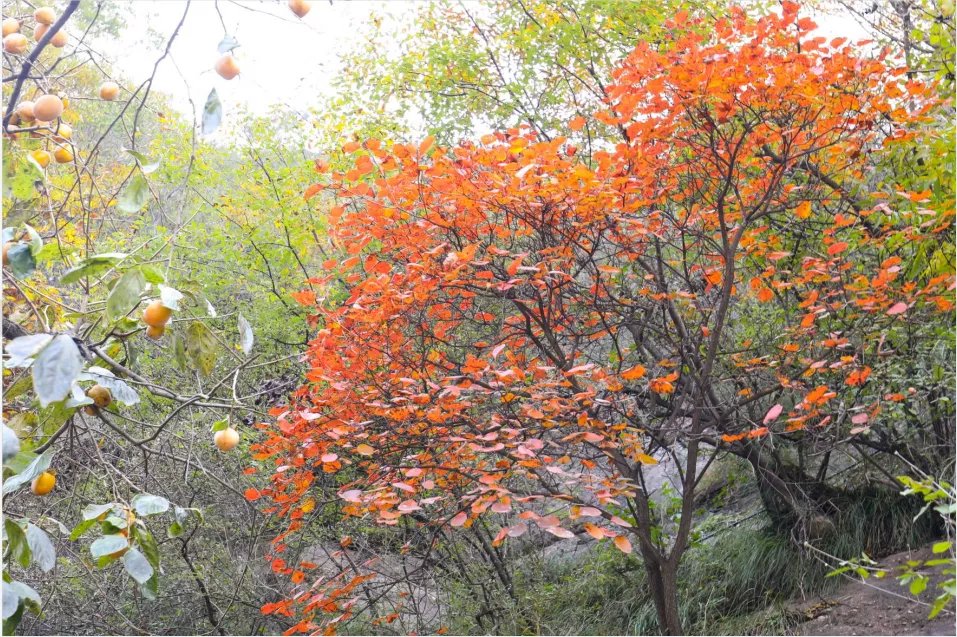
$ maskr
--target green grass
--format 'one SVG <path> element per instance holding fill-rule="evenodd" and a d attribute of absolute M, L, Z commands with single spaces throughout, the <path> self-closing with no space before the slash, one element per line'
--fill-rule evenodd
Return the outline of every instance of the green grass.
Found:
<path fill-rule="evenodd" d="M 686 552 L 679 574 L 681 614 L 685 631 L 690 634 L 783 634 L 802 620 L 800 616 L 786 607 L 786 601 L 803 595 L 826 594 L 841 584 L 840 579 L 825 577 L 832 567 L 799 550 L 786 536 L 767 528 L 731 528 Z M 559 562 L 526 559 L 516 570 L 517 603 L 510 603 L 503 594 L 493 630 L 499 634 L 554 634 L 559 635 L 658 634 L 657 618 L 640 561 L 607 546 L 598 546 L 582 559 Z M 863 552 L 875 557 L 923 545 L 935 534 L 932 518 L 912 520 L 917 511 L 912 502 L 893 494 L 873 491 L 851 498 L 836 523 L 834 532 L 816 543 L 821 549 L 841 558 L 857 557 Z M 477 611 L 473 596 L 453 594 L 452 634 L 488 632 L 493 623 L 487 616 L 484 630 L 472 620 Z M 726 527 L 725 516 L 713 516 L 705 525 L 713 529 Z"/>

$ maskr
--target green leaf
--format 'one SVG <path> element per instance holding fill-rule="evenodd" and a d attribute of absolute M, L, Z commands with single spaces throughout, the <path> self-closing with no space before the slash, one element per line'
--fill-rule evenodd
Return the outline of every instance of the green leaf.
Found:
<path fill-rule="evenodd" d="M 60 278 L 60 283 L 63 285 L 71 284 L 85 277 L 94 275 L 108 270 L 128 256 L 124 253 L 103 253 L 105 254 L 96 255 L 89 257 L 81 261 L 75 266 L 64 273 Z"/>
<path fill-rule="evenodd" d="M 209 376 L 215 368 L 217 343 L 212 333 L 206 325 L 198 321 L 192 323 L 187 330 L 185 346 L 185 352 L 194 366 L 205 376 Z"/>
<path fill-rule="evenodd" d="M 132 548 L 124 554 L 122 560 L 126 571 L 138 584 L 144 584 L 153 576 L 154 572 L 153 568 L 149 562 L 143 554 L 135 548 Z"/>
<path fill-rule="evenodd" d="M 97 519 L 86 519 L 74 527 L 69 537 L 70 541 L 75 541 L 81 537 L 87 530 L 97 523 Z"/>
<path fill-rule="evenodd" d="M 924 576 L 919 576 L 910 583 L 909 590 L 912 595 L 917 596 L 925 590 L 927 586 L 928 578 Z"/>
<path fill-rule="evenodd" d="M 150 195 L 149 188 L 145 177 L 141 174 L 137 173 L 130 180 L 120 195 L 118 203 L 118 207 L 122 212 L 133 213 L 138 212 L 148 202 Z"/>
<path fill-rule="evenodd" d="M 32 376 L 24 374 L 6 390 L 4 392 L 4 398 L 5 402 L 8 402 L 32 389 Z"/>
<path fill-rule="evenodd" d="M 152 284 L 159 284 L 165 282 L 165 277 L 160 270 L 150 265 L 142 265 L 138 267 L 148 282 Z"/>
<path fill-rule="evenodd" d="M 228 419 L 223 419 L 213 423 L 211 430 L 213 433 L 224 430 L 228 428 Z"/>
<path fill-rule="evenodd" d="M 29 244 L 19 242 L 7 249 L 7 259 L 11 270 L 17 278 L 22 278 L 30 274 L 36 267 L 36 261 Z"/>
<path fill-rule="evenodd" d="M 31 251 L 34 256 L 43 248 L 43 242 L 42 238 L 36 230 L 28 224 L 23 225 L 31 239 L 30 245 Z"/>
<path fill-rule="evenodd" d="M 4 470 L 8 470 L 15 474 L 23 472 L 38 456 L 32 452 L 21 450 L 14 458 L 4 463 Z"/>
<path fill-rule="evenodd" d="M 129 149 L 125 149 L 127 153 L 134 157 L 142 172 L 147 175 L 158 169 L 161 164 L 161 161 L 152 162 L 144 155 L 142 153 Z"/>
<path fill-rule="evenodd" d="M 49 448 L 32 462 L 20 473 L 7 479 L 3 484 L 2 491 L 3 496 L 15 491 L 25 484 L 29 483 L 38 475 L 46 470 L 49 466 L 55 453 L 55 449 Z"/>
<path fill-rule="evenodd" d="M 37 430 L 45 435 L 51 435 L 63 425 L 76 411 L 75 399 L 72 397 L 64 401 L 55 402 L 39 411 Z M 87 398 L 80 388 L 75 384 L 71 387 L 71 392 L 77 389 L 83 398 Z"/>
<path fill-rule="evenodd" d="M 26 538 L 33 556 L 33 562 L 37 564 L 43 572 L 49 572 L 55 566 L 56 560 L 56 554 L 55 549 L 47 533 L 32 523 L 28 523 L 26 531 Z"/>
<path fill-rule="evenodd" d="M 157 598 L 158 588 L 158 579 L 155 571 L 153 575 L 145 584 L 139 586 L 140 591 L 147 600 L 154 600 Z"/>
<path fill-rule="evenodd" d="M 108 321 L 113 321 L 128 314 L 139 303 L 141 295 L 147 286 L 146 280 L 142 272 L 138 270 L 130 270 L 121 277 L 108 296 L 106 306 L 106 316 Z"/>
<path fill-rule="evenodd" d="M 41 407 L 45 407 L 51 403 L 61 401 L 70 394 L 72 386 L 83 366 L 83 360 L 79 350 L 72 337 L 65 334 L 61 334 L 54 337 L 52 341 L 37 355 L 32 367 L 33 386 Z"/>
<path fill-rule="evenodd" d="M 188 362 L 187 360 L 185 339 L 179 332 L 174 330 L 172 338 L 172 346 L 174 355 L 174 359 L 180 369 L 186 371 Z"/>
<path fill-rule="evenodd" d="M 159 549 L 155 539 L 149 531 L 144 530 L 137 533 L 140 548 L 155 569 L 159 569 L 160 558 Z"/>
<path fill-rule="evenodd" d="M 11 560 L 18 562 L 24 568 L 28 568 L 31 562 L 32 556 L 31 550 L 23 528 L 19 523 L 8 517 L 4 521 L 4 528 L 6 535 L 7 551 Z"/>
<path fill-rule="evenodd" d="M 173 538 L 181 536 L 183 532 L 183 529 L 180 523 L 175 520 L 168 528 L 167 533 L 170 538 Z"/>
<path fill-rule="evenodd" d="M 146 516 L 162 513 L 169 509 L 169 501 L 160 496 L 144 493 L 135 495 L 130 504 L 136 513 Z"/>
<path fill-rule="evenodd" d="M 11 193 L 14 198 L 24 200 L 34 198 L 36 193 L 36 183 L 44 183 L 44 177 L 42 169 L 34 162 L 27 161 L 18 163 L 17 167 L 18 169 L 15 175 L 10 181 Z"/>
<path fill-rule="evenodd" d="M 946 606 L 953 597 L 952 595 L 945 593 L 937 597 L 932 605 L 928 618 L 931 619 L 935 618 Z"/>
<path fill-rule="evenodd" d="M 5 635 L 14 635 L 22 617 L 24 611 L 25 605 L 18 605 L 15 613 L 9 618 L 2 621 L 2 633 Z M 7 594 L 4 590 L 4 600 L 7 596 Z"/>
<path fill-rule="evenodd" d="M 220 125 L 223 113 L 222 106 L 215 88 L 213 88 L 209 94 L 203 109 L 202 122 L 202 135 L 208 135 L 215 131 Z"/>
<path fill-rule="evenodd" d="M 932 549 L 932 553 L 937 554 L 942 553 L 947 551 L 952 547 L 953 543 L 950 541 L 941 541 L 933 544 Z"/>
<path fill-rule="evenodd" d="M 129 546 L 127 538 L 120 534 L 104 535 L 93 542 L 90 548 L 90 552 L 94 558 L 101 558 L 120 551 Z"/>

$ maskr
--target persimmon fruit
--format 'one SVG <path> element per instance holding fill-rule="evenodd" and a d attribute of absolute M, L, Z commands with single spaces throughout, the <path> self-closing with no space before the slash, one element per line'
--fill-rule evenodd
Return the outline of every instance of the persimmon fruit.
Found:
<path fill-rule="evenodd" d="M 143 314 L 142 320 L 146 325 L 157 328 L 162 327 L 168 322 L 172 315 L 173 310 L 163 305 L 160 300 L 155 300 L 148 305 Z"/>
<path fill-rule="evenodd" d="M 55 475 L 49 471 L 44 471 L 33 479 L 31 483 L 31 490 L 35 495 L 44 496 L 48 494 L 54 489 L 56 481 Z"/>
<path fill-rule="evenodd" d="M 214 442 L 218 449 L 223 452 L 227 452 L 235 448 L 239 441 L 240 437 L 239 433 L 233 428 L 231 426 L 219 431 L 214 434 Z"/>
<path fill-rule="evenodd" d="M 235 58 L 235 57 L 227 53 L 220 57 L 216 62 L 214 66 L 215 71 L 223 78 L 227 80 L 230 80 L 236 77 L 240 71 L 238 63 Z"/>

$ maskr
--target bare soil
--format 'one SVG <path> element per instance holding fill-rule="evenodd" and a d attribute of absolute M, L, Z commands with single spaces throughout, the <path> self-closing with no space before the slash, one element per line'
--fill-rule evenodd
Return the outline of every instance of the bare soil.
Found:
<path fill-rule="evenodd" d="M 931 604 L 938 593 L 937 584 L 942 578 L 926 571 L 932 578 L 925 591 L 916 599 L 891 574 L 893 569 L 911 560 L 933 559 L 929 547 L 915 551 L 896 554 L 880 560 L 880 566 L 890 573 L 885 579 L 870 578 L 864 581 L 850 579 L 832 594 L 796 604 L 794 609 L 806 617 L 807 621 L 794 628 L 792 634 L 811 636 L 836 635 L 955 635 L 955 609 L 953 601 L 935 619 L 928 619 Z"/>

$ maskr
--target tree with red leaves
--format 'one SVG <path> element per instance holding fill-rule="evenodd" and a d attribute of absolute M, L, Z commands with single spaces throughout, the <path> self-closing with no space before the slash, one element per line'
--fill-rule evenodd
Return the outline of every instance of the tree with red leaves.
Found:
<path fill-rule="evenodd" d="M 563 539 L 583 535 L 641 555 L 664 634 L 681 634 L 676 576 L 692 530 L 696 487 L 719 448 L 745 457 L 800 521 L 827 514 L 775 466 L 768 440 L 876 421 L 887 398 L 867 361 L 881 345 L 872 340 L 898 322 L 953 310 L 953 274 L 906 274 L 901 265 L 913 247 L 952 233 L 952 214 L 925 215 L 922 193 L 871 190 L 868 168 L 885 145 L 906 141 L 933 101 L 931 92 L 882 56 L 871 56 L 842 39 L 824 41 L 790 1 L 781 13 L 753 21 L 737 10 L 706 35 L 681 13 L 672 20 L 666 42 L 640 45 L 618 66 L 605 109 L 594 118 L 621 131 L 620 142 L 583 159 L 562 137 L 546 142 L 519 128 L 451 148 L 370 141 L 345 145 L 351 169 L 331 171 L 306 196 L 324 192 L 334 201 L 330 222 L 346 259 L 327 262 L 328 274 L 310 282 L 330 290 L 324 299 L 305 293 L 299 300 L 316 308 L 317 336 L 308 344 L 308 376 L 257 448 L 258 459 L 274 458 L 278 468 L 269 487 L 253 494 L 271 499 L 271 511 L 290 520 L 288 532 L 274 542 L 274 570 L 303 579 L 301 571 L 277 557 L 301 522 L 316 475 L 340 474 L 347 483 L 337 491 L 343 514 L 394 526 L 403 517 L 422 527 L 467 528 L 480 523 L 495 528 L 494 546 L 535 528 Z M 304 618 L 294 631 L 330 630 L 355 613 L 353 591 L 365 581 L 357 571 L 264 609 Z M 680 513 L 670 527 L 657 522 L 646 470 L 667 457 L 680 474 Z"/>

